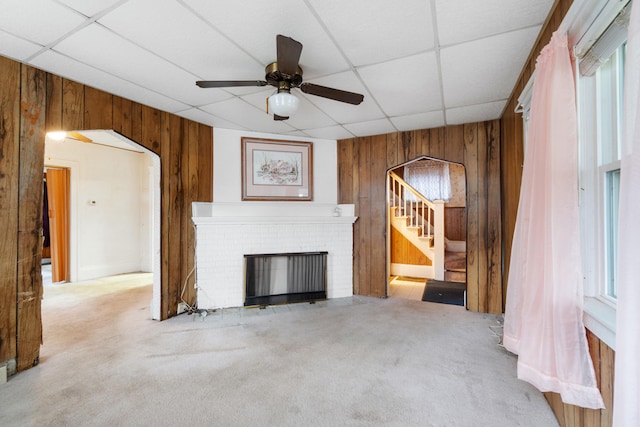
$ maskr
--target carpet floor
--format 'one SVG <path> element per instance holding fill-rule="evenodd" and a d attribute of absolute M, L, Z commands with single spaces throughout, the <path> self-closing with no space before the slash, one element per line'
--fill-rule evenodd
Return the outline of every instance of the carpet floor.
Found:
<path fill-rule="evenodd" d="M 500 321 L 498 316 L 469 312 L 458 307 L 407 300 L 356 297 L 270 307 L 226 309 L 209 312 L 207 316 L 184 314 L 162 322 L 150 320 L 151 287 L 129 278 L 129 283 L 67 284 L 46 286 L 43 304 L 43 342 L 40 365 L 14 376 L 0 388 L 0 426 L 172 426 L 193 424 L 223 426 L 513 426 L 550 427 L 558 424 L 542 393 L 516 377 L 516 358 L 498 345 L 499 339 L 492 331 Z"/>

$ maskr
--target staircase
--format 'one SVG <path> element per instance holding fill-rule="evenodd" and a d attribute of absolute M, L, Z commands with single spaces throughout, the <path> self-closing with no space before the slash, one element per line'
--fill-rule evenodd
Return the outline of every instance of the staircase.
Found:
<path fill-rule="evenodd" d="M 449 241 L 444 234 L 444 201 L 439 200 L 433 201 L 428 200 L 396 174 L 390 171 L 388 178 L 387 189 L 390 218 L 390 224 L 432 261 L 432 266 L 420 266 L 420 272 L 415 276 L 431 279 L 466 283 L 466 253 L 465 242 Z"/>

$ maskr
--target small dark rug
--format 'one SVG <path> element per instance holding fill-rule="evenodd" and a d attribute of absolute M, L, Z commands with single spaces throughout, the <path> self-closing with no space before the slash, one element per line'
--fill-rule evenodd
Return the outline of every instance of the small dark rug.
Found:
<path fill-rule="evenodd" d="M 424 301 L 448 304 L 461 306 L 465 306 L 464 296 L 466 289 L 466 284 L 462 283 L 442 281 L 428 280 L 426 284 L 422 299 Z"/>

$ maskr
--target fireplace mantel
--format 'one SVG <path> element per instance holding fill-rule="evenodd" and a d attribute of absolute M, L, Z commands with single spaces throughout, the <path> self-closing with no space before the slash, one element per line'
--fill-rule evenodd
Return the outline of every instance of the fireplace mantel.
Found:
<path fill-rule="evenodd" d="M 354 204 L 307 204 L 303 202 L 279 203 L 256 202 L 244 203 L 211 203 L 193 202 L 193 221 L 195 225 L 217 223 L 234 224 L 299 223 L 317 224 L 322 223 L 333 223 L 352 224 L 358 219 L 354 215 Z"/>
<path fill-rule="evenodd" d="M 327 268 L 327 299 L 353 296 L 353 223 L 358 219 L 354 215 L 354 204 L 325 204 L 298 202 L 246 202 L 242 203 L 193 203 L 193 222 L 196 227 L 196 280 L 198 309 L 210 309 L 242 306 L 244 302 L 244 254 L 328 251 Z"/>

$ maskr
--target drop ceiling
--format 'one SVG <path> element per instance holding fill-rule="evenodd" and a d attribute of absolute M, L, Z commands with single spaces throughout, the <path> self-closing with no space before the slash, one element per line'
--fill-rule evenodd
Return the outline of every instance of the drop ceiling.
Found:
<path fill-rule="evenodd" d="M 252 0 L 234 1 L 186 0 L 3 0 L 0 16 L 0 54 L 96 88 L 215 127 L 319 138 L 338 139 L 494 119 L 499 117 L 554 0 Z M 275 60 L 276 34 L 288 35 L 304 44 L 300 60 L 304 81 L 364 94 L 364 102 L 357 107 L 292 90 L 302 100 L 298 112 L 287 121 L 276 121 L 265 113 L 265 99 L 276 90 L 271 86 L 216 89 L 196 88 L 195 80 L 263 80 L 265 66 Z"/>

